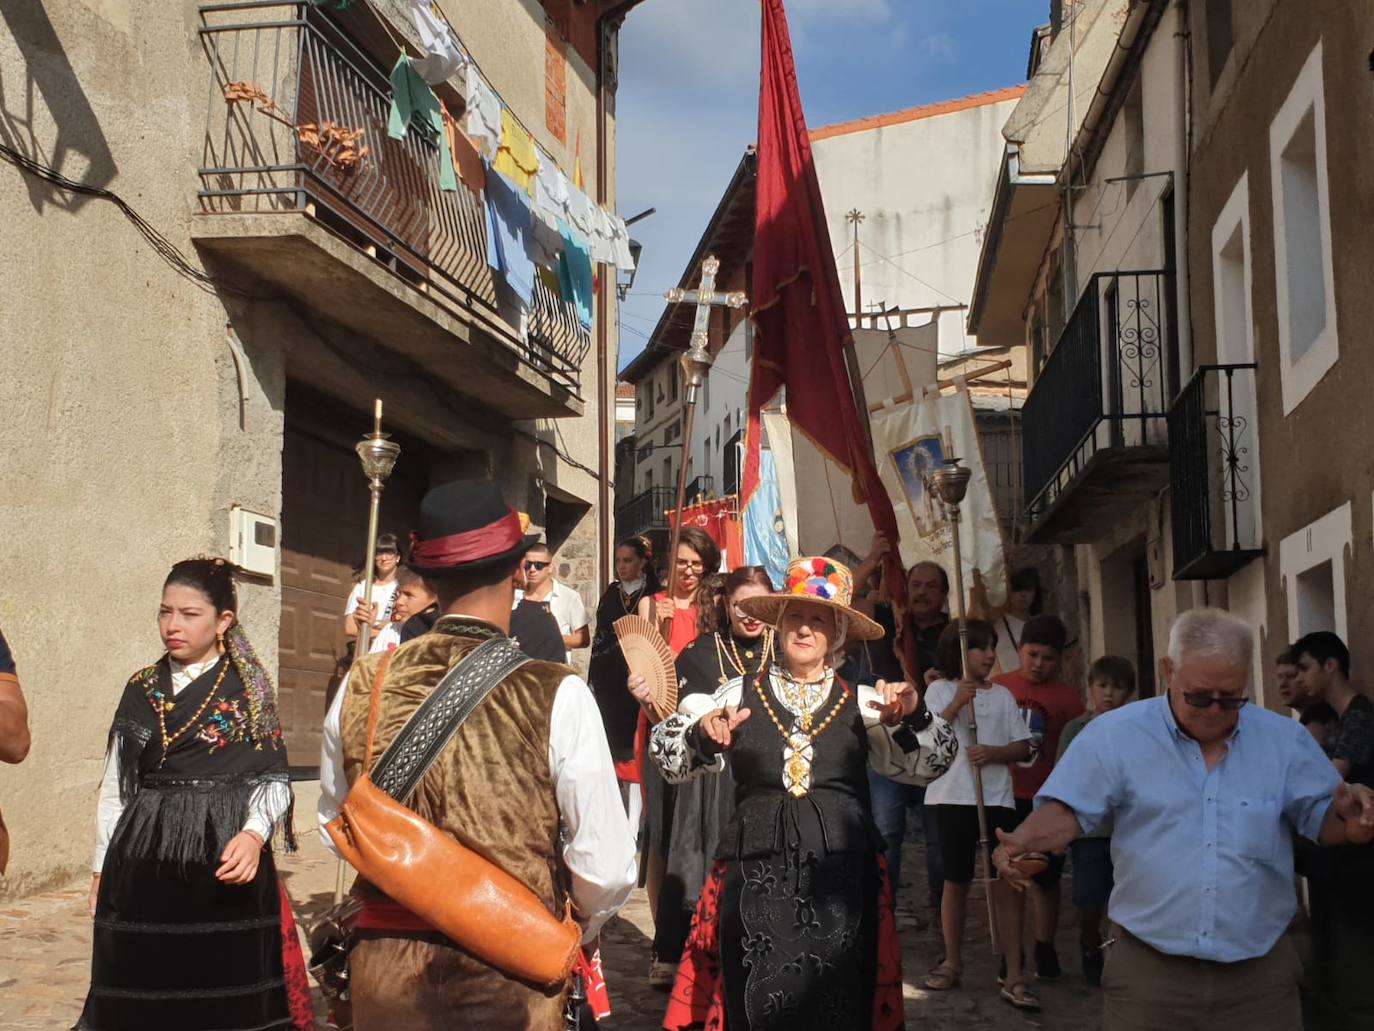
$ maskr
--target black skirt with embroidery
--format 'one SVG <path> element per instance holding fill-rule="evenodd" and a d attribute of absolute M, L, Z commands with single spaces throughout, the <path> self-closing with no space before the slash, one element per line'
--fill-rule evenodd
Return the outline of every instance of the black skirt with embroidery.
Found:
<path fill-rule="evenodd" d="M 127 685 L 110 732 L 111 751 L 117 765 L 124 808 L 105 855 L 94 918 L 91 985 L 77 1031 L 265 1031 L 293 1026 L 284 974 L 281 895 L 271 850 L 263 848 L 254 880 L 244 885 L 225 884 L 215 876 L 224 848 L 244 826 L 255 798 L 290 819 L 290 785 L 274 702 L 244 642 L 173 697 L 166 659 L 136 675 Z M 174 743 L 163 748 L 163 725 Z"/>
<path fill-rule="evenodd" d="M 276 870 L 271 853 L 264 850 L 255 879 L 247 885 L 227 885 L 214 877 L 218 863 L 177 864 L 150 858 L 126 858 L 113 848 L 104 866 L 94 923 L 91 988 L 78 1028 L 93 1031 L 145 1031 L 156 1028 L 183 1031 L 206 1031 L 290 1028 L 292 1024 L 283 972 L 280 900 Z"/>

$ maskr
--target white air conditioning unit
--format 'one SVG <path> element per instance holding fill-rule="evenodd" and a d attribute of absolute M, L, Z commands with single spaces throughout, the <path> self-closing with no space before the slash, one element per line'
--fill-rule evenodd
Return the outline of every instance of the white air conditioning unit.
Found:
<path fill-rule="evenodd" d="M 230 510 L 230 560 L 241 572 L 270 579 L 275 578 L 278 528 L 275 518 L 234 505 Z"/>

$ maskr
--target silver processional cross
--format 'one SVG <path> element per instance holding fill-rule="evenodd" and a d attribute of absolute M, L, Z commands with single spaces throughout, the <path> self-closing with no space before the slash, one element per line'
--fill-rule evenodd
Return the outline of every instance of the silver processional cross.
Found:
<path fill-rule="evenodd" d="M 695 404 L 697 387 L 710 365 L 709 338 L 709 320 L 711 307 L 723 306 L 737 309 L 747 305 L 747 295 L 742 291 L 716 292 L 715 282 L 720 266 L 719 258 L 709 254 L 702 262 L 699 286 L 696 290 L 673 288 L 664 295 L 670 303 L 695 303 L 697 307 L 687 358 L 698 364 L 700 376 L 687 375 L 686 405 Z"/>
<path fill-rule="evenodd" d="M 681 513 L 685 507 L 687 480 L 698 391 L 711 367 L 712 357 L 709 348 L 709 319 L 711 308 L 718 306 L 741 308 L 747 303 L 747 295 L 741 291 L 720 293 L 715 290 L 715 281 L 721 262 L 713 255 L 709 255 L 702 263 L 701 279 L 697 290 L 671 289 L 664 295 L 671 304 L 693 303 L 697 305 L 689 349 L 680 357 L 685 379 L 682 451 L 678 472 L 675 512 Z M 668 570 L 668 597 L 675 597 L 677 573 L 676 561 L 682 525 L 681 517 L 672 520 Z M 670 620 L 661 625 L 663 636 L 668 637 Z"/>

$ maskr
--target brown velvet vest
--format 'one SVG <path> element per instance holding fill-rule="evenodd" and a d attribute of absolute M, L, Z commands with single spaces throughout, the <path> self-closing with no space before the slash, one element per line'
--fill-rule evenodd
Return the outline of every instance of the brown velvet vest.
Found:
<path fill-rule="evenodd" d="M 563 916 L 567 879 L 558 844 L 560 821 L 548 755 L 552 707 L 558 686 L 570 671 L 558 663 L 531 661 L 504 679 L 468 717 L 407 804 L 423 817 L 526 884 L 555 916 Z M 374 749 L 374 762 L 443 676 L 481 640 L 445 631 L 443 625 L 394 651 L 383 685 Z M 463 952 L 462 974 L 451 982 L 454 996 L 473 1000 L 469 1028 L 563 1028 L 563 989 L 541 989 L 511 978 Z M 374 653 L 356 665 L 348 681 L 342 711 L 342 743 L 346 776 L 351 785 L 362 773 L 370 692 L 380 656 Z M 354 892 L 366 896 L 377 891 L 360 878 Z"/>

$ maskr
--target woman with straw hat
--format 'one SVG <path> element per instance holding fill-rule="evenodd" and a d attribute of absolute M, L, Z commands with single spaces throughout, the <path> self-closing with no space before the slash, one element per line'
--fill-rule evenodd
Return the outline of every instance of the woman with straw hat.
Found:
<path fill-rule="evenodd" d="M 782 592 L 740 601 L 741 611 L 776 628 L 776 659 L 768 670 L 734 679 L 712 694 L 685 696 L 677 713 L 655 727 L 649 750 L 667 779 L 676 783 L 729 766 L 735 782 L 736 811 L 724 833 L 700 903 L 663 1026 L 670 1029 L 700 1025 L 737 1031 L 842 1027 L 899 1028 L 903 1025 L 900 962 L 882 858 L 884 844 L 871 816 L 866 768 L 912 783 L 927 783 L 947 769 L 958 746 L 947 723 L 925 712 L 909 684 L 848 685 L 835 676 L 834 659 L 846 641 L 881 638 L 882 628 L 850 606 L 853 584 L 849 569 L 826 558 L 805 558 L 790 564 Z"/>

